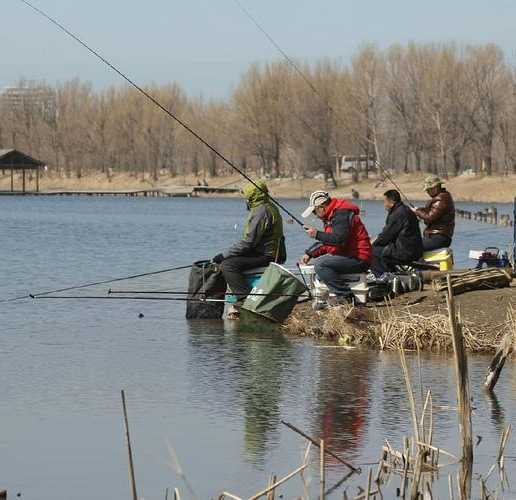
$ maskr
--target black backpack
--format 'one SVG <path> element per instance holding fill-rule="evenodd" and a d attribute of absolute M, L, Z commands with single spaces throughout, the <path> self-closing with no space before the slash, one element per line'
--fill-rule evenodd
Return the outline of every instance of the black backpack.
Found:
<path fill-rule="evenodd" d="M 217 265 L 208 261 L 198 261 L 193 264 L 189 277 L 188 294 L 188 298 L 186 310 L 186 319 L 221 319 L 223 314 L 225 305 L 224 301 L 227 285 L 222 273 Z M 220 300 L 220 302 L 215 302 L 203 301 L 203 299 L 213 299 Z"/>

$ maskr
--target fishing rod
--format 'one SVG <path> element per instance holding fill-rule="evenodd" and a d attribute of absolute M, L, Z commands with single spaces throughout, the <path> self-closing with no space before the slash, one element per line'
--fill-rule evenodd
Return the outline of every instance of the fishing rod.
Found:
<path fill-rule="evenodd" d="M 341 123 L 346 124 L 330 103 L 323 96 L 309 77 L 283 49 L 248 10 L 243 5 L 239 0 L 234 0 L 235 3 L 244 14 L 265 36 L 278 51 L 288 63 L 314 93 L 319 99 L 321 99 L 331 113 L 338 118 Z M 375 166 L 381 170 L 383 176 L 388 180 L 389 180 L 411 207 L 414 207 L 412 203 L 393 179 L 389 172 L 385 169 L 379 160 L 375 156 Z M 366 162 L 369 160 L 367 157 Z"/>
<path fill-rule="evenodd" d="M 415 208 L 413 204 L 410 200 L 401 189 L 400 187 L 394 180 L 390 174 L 381 164 L 376 158 L 375 161 L 375 165 L 382 171 L 382 175 L 389 180 L 394 187 L 395 187 L 402 197 L 403 197 L 410 207 Z"/>
<path fill-rule="evenodd" d="M 125 297 L 116 295 L 34 295 L 31 299 L 38 300 L 48 299 L 61 300 L 138 300 L 151 300 L 156 301 L 162 300 L 170 302 L 212 302 L 229 304 L 230 302 L 225 299 L 212 299 L 207 297 L 191 299 L 187 297 L 163 297 L 139 295 L 137 296 L 129 296 Z M 301 297 L 301 295 L 279 295 L 277 296 L 288 297 Z M 274 294 L 261 294 L 263 296 Z"/>
<path fill-rule="evenodd" d="M 38 295 L 36 296 L 30 297 L 35 300 L 51 299 L 56 300 L 140 300 L 182 302 L 216 303 L 231 303 L 225 299 L 201 298 L 175 297 L 143 296 L 142 295 L 136 296 L 114 296 L 110 295 L 106 296 L 100 295 L 66 295 L 62 296 L 50 295 Z M 301 297 L 301 295 L 285 295 L 283 296 L 296 297 Z M 269 294 L 261 294 L 263 296 Z"/>
<path fill-rule="evenodd" d="M 239 8 L 253 23 L 264 35 L 270 42 L 287 61 L 298 74 L 313 91 L 318 94 L 318 90 L 311 81 L 297 65 L 294 61 L 281 47 L 272 37 L 260 24 L 256 19 L 243 5 L 239 0 L 233 0 Z"/>
<path fill-rule="evenodd" d="M 143 88 L 102 55 L 99 51 L 94 49 L 61 23 L 41 9 L 37 7 L 27 0 L 19 0 L 24 4 L 54 25 L 82 46 L 98 59 L 106 65 L 139 92 L 159 109 L 175 121 L 211 151 L 225 163 L 247 180 L 263 193 L 267 195 L 271 201 L 302 227 L 305 225 L 285 207 L 265 190 L 260 187 L 256 182 L 224 155 L 220 152 L 183 120 L 164 106 L 151 94 Z"/>
<path fill-rule="evenodd" d="M 186 265 L 184 266 L 174 267 L 155 271 L 137 274 L 129 276 L 110 279 L 84 284 L 67 287 L 58 289 L 35 293 L 31 293 L 21 296 L 0 300 L 0 303 L 12 302 L 24 299 L 41 297 L 41 296 L 68 291 L 86 288 L 98 285 L 106 284 L 148 276 L 192 268 L 192 265 Z"/>
<path fill-rule="evenodd" d="M 51 295 L 38 295 L 31 297 L 35 300 L 49 299 L 62 300 L 142 300 L 165 301 L 177 301 L 184 302 L 188 301 L 197 302 L 226 302 L 225 299 L 202 298 L 190 299 L 186 297 L 167 297 L 145 296 L 115 296 L 93 295 L 65 295 L 61 296 Z"/>
<path fill-rule="evenodd" d="M 108 290 L 108 295 L 120 295 L 124 294 L 141 295 L 151 294 L 166 295 L 188 295 L 192 292 L 175 291 L 145 290 L 112 290 Z M 262 297 L 299 297 L 303 294 L 292 294 L 270 293 L 239 293 L 227 292 L 227 295 L 243 297 L 251 296 Z M 201 291 L 198 295 L 204 295 Z"/>

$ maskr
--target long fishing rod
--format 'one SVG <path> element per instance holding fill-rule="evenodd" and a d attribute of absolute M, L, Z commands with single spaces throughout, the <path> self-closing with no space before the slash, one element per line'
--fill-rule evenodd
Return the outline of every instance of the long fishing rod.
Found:
<path fill-rule="evenodd" d="M 63 296 L 51 295 L 38 295 L 30 297 L 35 300 L 51 299 L 56 300 L 142 300 L 157 301 L 188 302 L 211 303 L 231 303 L 225 299 L 201 298 L 175 297 L 146 296 L 144 295 L 132 296 L 127 296 L 109 295 L 105 296 L 101 295 L 91 295 L 93 296 L 85 295 L 84 296 L 78 295 Z M 303 295 L 279 295 L 277 296 L 300 297 Z M 261 296 L 271 295 L 273 294 L 261 294 Z"/>
<path fill-rule="evenodd" d="M 188 295 L 192 292 L 182 291 L 171 291 L 149 290 L 110 290 L 108 291 L 108 295 L 121 295 L 125 294 L 140 295 L 153 295 L 151 294 L 160 295 L 168 295 L 181 296 Z M 254 296 L 259 297 L 299 297 L 303 294 L 292 294 L 270 293 L 239 293 L 227 292 L 228 296 L 229 295 L 240 297 Z M 201 291 L 198 295 L 204 295 Z"/>
<path fill-rule="evenodd" d="M 190 299 L 186 297 L 166 297 L 144 296 L 121 296 L 87 295 L 82 296 L 80 295 L 65 295 L 61 296 L 53 295 L 38 295 L 31 297 L 35 300 L 51 299 L 58 300 L 142 300 L 165 301 L 177 301 L 184 302 L 188 301 L 199 302 L 226 302 L 226 300 L 222 299 L 201 298 L 195 299 Z"/>
<path fill-rule="evenodd" d="M 270 42 L 287 61 L 298 74 L 312 90 L 314 92 L 318 94 L 318 90 L 311 81 L 298 66 L 294 61 L 281 47 L 272 37 L 261 25 L 256 19 L 243 5 L 239 0 L 233 0 L 239 8 L 253 23 L 264 35 Z"/>
<path fill-rule="evenodd" d="M 238 7 L 265 36 L 294 70 L 302 79 L 317 97 L 321 99 L 331 113 L 338 118 L 341 122 L 345 124 L 345 122 L 328 101 L 319 91 L 315 85 L 309 77 L 283 49 L 248 10 L 243 5 L 239 0 L 233 0 Z M 393 179 L 389 172 L 385 169 L 379 160 L 375 157 L 375 164 L 381 171 L 384 177 L 389 180 L 411 207 L 413 206 L 410 200 L 403 192 L 397 183 Z M 365 161 L 369 161 L 368 157 Z"/>
<path fill-rule="evenodd" d="M 43 292 L 31 293 L 21 296 L 0 300 L 0 303 L 12 302 L 24 299 L 33 298 L 37 298 L 46 295 L 91 287 L 93 286 L 106 284 L 143 277 L 181 270 L 192 268 L 192 265 L 186 265 L 184 266 L 174 267 L 155 271 L 137 274 L 129 276 L 110 279 L 90 283 L 72 286 Z"/>
<path fill-rule="evenodd" d="M 61 23 L 41 9 L 32 4 L 27 0 L 19 0 L 42 17 L 43 17 L 81 45 L 93 55 L 115 72 L 157 107 L 175 121 L 215 154 L 219 158 L 263 193 L 267 195 L 273 203 L 274 203 L 303 228 L 304 224 L 285 207 L 257 184 L 256 182 L 224 155 L 220 152 L 184 121 L 165 107 L 152 95 L 140 86 L 96 50 L 92 48 L 84 41 L 67 28 Z"/>
<path fill-rule="evenodd" d="M 399 185 L 394 180 L 390 174 L 381 164 L 376 158 L 375 160 L 375 165 L 382 171 L 382 175 L 390 181 L 392 185 L 396 188 L 402 197 L 403 197 L 410 207 L 414 208 L 414 206 L 410 199 L 409 199 L 401 189 Z"/>

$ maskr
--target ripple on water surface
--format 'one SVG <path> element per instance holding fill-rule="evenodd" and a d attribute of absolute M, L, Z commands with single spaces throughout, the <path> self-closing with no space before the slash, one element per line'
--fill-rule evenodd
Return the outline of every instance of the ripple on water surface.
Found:
<path fill-rule="evenodd" d="M 8 491 L 22 491 L 24 497 L 46 499 L 90 498 L 92 476 L 103 498 L 119 498 L 128 494 L 127 475 L 119 390 L 126 390 L 139 487 L 146 498 L 159 498 L 167 486 L 183 486 L 169 466 L 168 443 L 173 447 L 201 499 L 225 489 L 247 496 L 263 486 L 271 472 L 281 475 L 299 466 L 305 443 L 280 423 L 284 419 L 326 442 L 349 460 L 360 464 L 377 460 L 385 437 L 396 447 L 412 431 L 397 354 L 337 348 L 303 339 L 284 338 L 279 332 L 220 322 L 185 322 L 183 304 L 175 302 L 76 301 L 18 301 L 1 305 L 2 333 L 0 340 L 2 390 L 0 448 L 0 468 Z M 4 231 L 0 259 L 3 263 L 0 298 L 178 265 L 214 255 L 239 235 L 232 228 L 242 220 L 244 206 L 240 200 L 25 198 L 0 198 L 0 223 Z M 490 399 L 479 389 L 489 358 L 474 355 L 470 361 L 474 407 L 474 433 L 483 437 L 475 452 L 480 460 L 479 471 L 485 472 L 495 458 L 500 434 L 514 416 L 516 404 L 516 374 L 512 363 L 507 364 L 495 399 Z M 432 388 L 436 410 L 436 443 L 453 452 L 457 450 L 457 435 L 453 365 L 448 357 L 424 355 L 422 361 L 423 386 Z M 459 263 L 466 264 L 467 249 L 493 245 L 504 247 L 510 239 L 510 231 L 459 221 L 454 251 Z M 137 289 L 185 289 L 188 273 L 184 271 L 118 284 Z M 291 263 L 304 249 L 308 241 L 298 227 L 286 225 Z M 365 222 L 373 235 L 380 229 L 385 215 L 379 203 L 363 203 L 367 211 Z M 419 395 L 417 358 L 408 355 L 415 389 Z M 343 470 L 330 460 L 329 482 L 339 480 Z M 301 492 L 301 483 L 294 481 L 287 491 L 287 498 Z M 294 213 L 302 211 L 303 203 L 284 201 Z M 108 285 L 87 290 L 87 294 L 106 294 Z M 317 490 L 317 466 L 313 464 L 311 485 Z M 516 456 L 512 444 L 508 455 Z"/>

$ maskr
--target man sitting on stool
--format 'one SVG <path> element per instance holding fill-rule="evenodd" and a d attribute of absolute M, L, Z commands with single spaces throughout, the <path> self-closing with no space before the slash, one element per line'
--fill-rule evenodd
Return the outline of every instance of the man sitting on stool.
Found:
<path fill-rule="evenodd" d="M 367 272 L 372 256 L 370 239 L 366 229 L 359 216 L 360 209 L 355 205 L 342 199 L 331 198 L 327 192 L 321 191 L 316 191 L 311 194 L 308 208 L 301 215 L 306 218 L 313 214 L 324 222 L 324 231 L 319 231 L 312 227 L 305 226 L 306 233 L 318 242 L 306 250 L 301 262 L 306 265 L 313 257 L 315 272 L 319 279 L 327 285 L 330 291 L 335 297 L 335 303 L 344 302 L 350 295 L 350 290 L 341 275 Z"/>
<path fill-rule="evenodd" d="M 371 269 L 375 276 L 379 278 L 382 274 L 395 271 L 396 265 L 409 264 L 417 260 L 422 256 L 423 250 L 421 233 L 417 217 L 406 205 L 402 203 L 400 193 L 396 190 L 390 190 L 384 193 L 384 206 L 388 213 L 385 226 L 382 231 L 374 241 L 372 250 L 373 258 Z"/>
<path fill-rule="evenodd" d="M 264 266 L 268 266 L 270 262 L 284 263 L 286 259 L 286 252 L 284 240 L 282 219 L 276 206 L 270 201 L 267 185 L 262 181 L 258 181 L 254 184 L 249 182 L 243 189 L 243 195 L 247 202 L 249 213 L 245 226 L 242 240 L 235 243 L 227 250 L 215 256 L 212 261 L 219 264 L 225 279 L 232 291 L 237 297 L 237 304 L 241 304 L 252 289 L 244 275 L 245 271 Z"/>
<path fill-rule="evenodd" d="M 430 176 L 425 179 L 424 188 L 431 199 L 424 208 L 411 208 L 417 217 L 425 223 L 426 227 L 424 231 L 423 248 L 424 252 L 446 247 L 451 245 L 455 224 L 455 211 L 453 198 L 449 192 L 442 186 L 442 182 L 440 178 L 436 176 Z"/>

